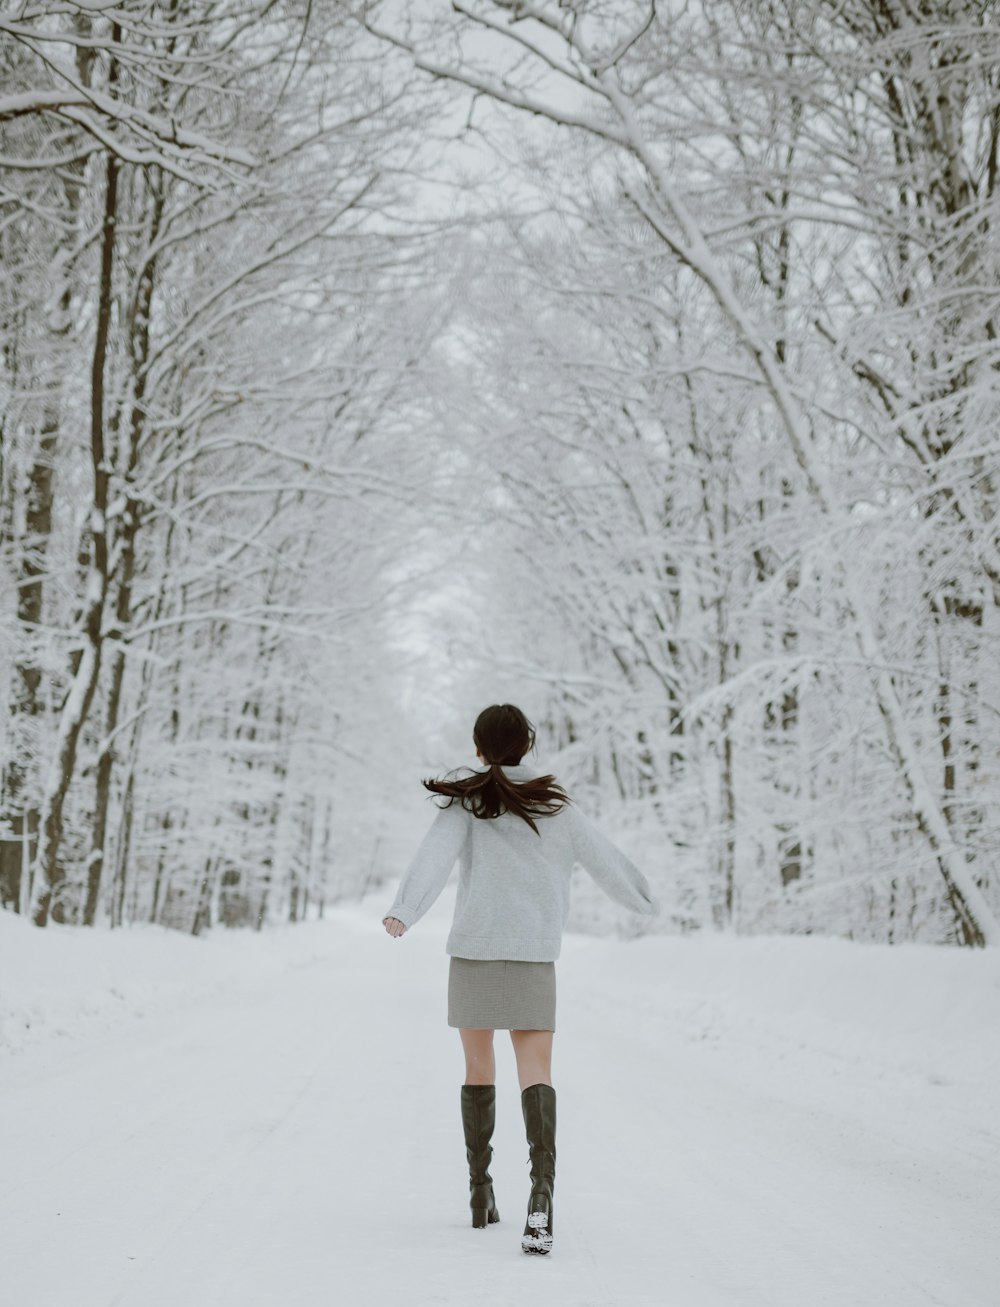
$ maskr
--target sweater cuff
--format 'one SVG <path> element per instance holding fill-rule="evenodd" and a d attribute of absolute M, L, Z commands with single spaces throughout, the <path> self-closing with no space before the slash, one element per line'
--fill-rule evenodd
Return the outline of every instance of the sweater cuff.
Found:
<path fill-rule="evenodd" d="M 397 903 L 392 906 L 383 916 L 382 921 L 384 922 L 386 918 L 394 918 L 399 921 L 408 929 L 412 924 L 416 914 L 412 911 Z"/>

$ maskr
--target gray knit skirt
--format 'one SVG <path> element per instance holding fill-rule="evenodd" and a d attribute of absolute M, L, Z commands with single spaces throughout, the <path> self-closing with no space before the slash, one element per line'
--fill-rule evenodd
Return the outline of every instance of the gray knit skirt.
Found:
<path fill-rule="evenodd" d="M 448 991 L 448 1024 L 452 1027 L 470 1029 L 555 1030 L 556 983 L 554 963 L 498 960 L 478 960 L 451 957 Z"/>

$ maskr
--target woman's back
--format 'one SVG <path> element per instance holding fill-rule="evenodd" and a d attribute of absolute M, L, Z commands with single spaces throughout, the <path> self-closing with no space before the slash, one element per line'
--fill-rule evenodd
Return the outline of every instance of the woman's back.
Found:
<path fill-rule="evenodd" d="M 478 817 L 455 800 L 439 812 L 404 877 L 389 915 L 410 926 L 426 912 L 442 890 L 457 859 L 460 868 L 454 922 L 445 947 L 450 955 L 469 958 L 553 961 L 560 955 L 562 933 L 569 908 L 571 875 L 574 865 L 582 865 L 610 896 L 636 912 L 650 915 L 656 908 L 641 872 L 571 805 L 565 804 L 552 815 L 537 817 L 534 829 L 521 817 L 509 811 L 492 818 Z M 501 768 L 506 779 L 516 784 L 533 779 L 537 773 L 522 764 Z"/>

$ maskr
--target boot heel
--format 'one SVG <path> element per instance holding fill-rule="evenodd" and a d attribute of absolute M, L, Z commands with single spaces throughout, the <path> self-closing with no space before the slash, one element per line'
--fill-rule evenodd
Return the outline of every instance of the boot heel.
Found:
<path fill-rule="evenodd" d="M 488 1207 L 480 1206 L 476 1206 L 472 1207 L 472 1224 L 473 1228 L 484 1228 L 489 1224 L 498 1223 L 500 1219 L 498 1211 L 494 1203 Z"/>

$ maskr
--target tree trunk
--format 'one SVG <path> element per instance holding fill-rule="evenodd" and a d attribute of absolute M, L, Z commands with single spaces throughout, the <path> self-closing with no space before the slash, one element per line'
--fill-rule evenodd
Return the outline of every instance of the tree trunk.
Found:
<path fill-rule="evenodd" d="M 150 336 L 150 320 L 155 277 L 155 259 L 146 258 L 136 293 L 130 328 L 130 361 L 133 379 L 133 390 L 124 473 L 127 490 L 123 515 L 117 542 L 119 556 L 117 593 L 115 605 L 115 633 L 121 643 L 125 639 L 131 619 L 132 595 L 136 556 L 136 538 L 140 523 L 141 506 L 134 493 L 134 481 L 142 432 Z M 97 761 L 95 780 L 95 807 L 90 854 L 88 860 L 88 880 L 84 924 L 94 925 L 104 863 L 112 771 L 115 757 L 114 736 L 117 728 L 126 658 L 120 642 L 112 654 L 103 746 Z M 155 191 L 147 241 L 150 246 L 158 235 L 163 206 L 162 186 Z"/>
<path fill-rule="evenodd" d="M 93 486 L 89 526 L 90 550 L 82 623 L 83 647 L 60 718 L 57 746 L 44 794 L 37 856 L 35 924 L 45 926 L 60 880 L 59 861 L 64 803 L 75 768 L 79 737 L 90 710 L 100 671 L 108 574 L 107 513 L 109 479 L 105 445 L 104 386 L 111 312 L 119 163 L 115 155 L 107 153 L 105 167 L 105 188 L 98 307 L 91 371 L 91 454 Z"/>
<path fill-rule="evenodd" d="M 17 581 L 17 621 L 21 638 L 29 643 L 29 650 L 22 650 L 15 665 L 13 693 L 10 708 L 13 750 L 6 764 L 4 779 L 4 806 L 9 813 L 37 829 L 38 813 L 30 798 L 31 759 L 36 753 L 35 727 L 41 710 L 38 694 L 41 678 L 37 660 L 31 653 L 35 633 L 40 629 L 43 615 L 43 579 L 52 521 L 53 463 L 58 434 L 58 416 L 53 406 L 46 415 L 29 475 L 26 502 L 25 532 L 20 553 Z M 25 911 L 28 904 L 20 904 L 19 910 Z"/>

